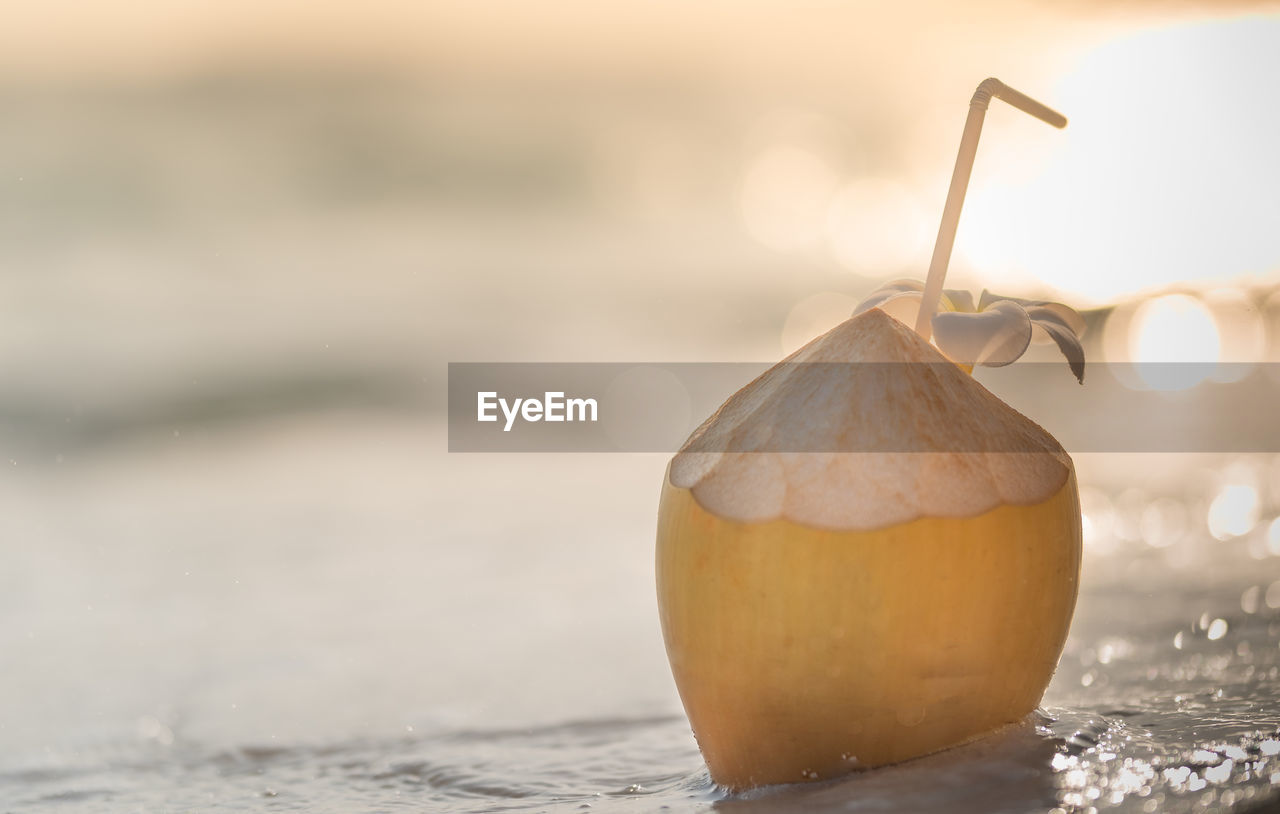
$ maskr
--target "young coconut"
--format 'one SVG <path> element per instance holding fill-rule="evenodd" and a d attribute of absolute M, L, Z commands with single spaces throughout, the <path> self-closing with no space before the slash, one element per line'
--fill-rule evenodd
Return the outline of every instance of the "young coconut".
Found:
<path fill-rule="evenodd" d="M 1002 300 L 974 308 L 970 297 L 940 288 L 959 210 L 950 197 L 927 285 L 895 282 L 873 295 L 853 317 L 814 340 L 735 394 L 691 436 L 669 465 L 659 508 L 656 572 L 661 624 L 677 687 L 714 782 L 731 789 L 829 778 L 857 769 L 901 761 L 959 744 L 1023 718 L 1035 708 L 1056 667 L 1074 611 L 1081 552 L 1081 522 L 1073 462 L 1051 435 L 979 385 L 968 373 L 973 364 L 1008 365 L 1035 338 L 1056 341 L 1082 378 L 1078 314 L 1058 304 Z M 988 79 L 976 94 L 951 191 L 968 180 L 961 166 L 976 145 L 973 109 L 1005 87 Z M 913 331 L 898 319 L 917 318 L 924 331 Z"/>

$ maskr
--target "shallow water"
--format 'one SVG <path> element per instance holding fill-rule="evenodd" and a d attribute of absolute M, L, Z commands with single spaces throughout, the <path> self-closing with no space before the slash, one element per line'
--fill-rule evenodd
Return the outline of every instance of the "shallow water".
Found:
<path fill-rule="evenodd" d="M 662 456 L 450 456 L 440 451 L 440 428 L 417 418 L 355 411 L 182 430 L 90 449 L 48 464 L 33 456 L 5 474 L 7 567 L 0 579 L 0 643 L 6 656 L 0 712 L 0 811 L 381 810 L 455 811 L 930 810 L 1028 812 L 1054 810 L 1198 811 L 1280 805 L 1280 557 L 1267 533 L 1274 513 L 1272 457 L 1203 460 L 1163 456 L 1163 484 L 1140 494 L 1116 485 L 1139 482 L 1126 468 L 1151 469 L 1135 457 L 1079 456 L 1090 533 L 1077 616 L 1058 672 L 1037 717 L 968 746 L 847 779 L 725 795 L 708 778 L 670 682 L 652 605 L 652 532 Z M 1255 479 L 1258 501 L 1248 533 L 1217 541 L 1203 523 L 1223 472 Z M 1152 522 L 1151 505 L 1169 513 L 1170 500 L 1185 508 L 1182 526 Z M 1146 538 L 1128 528 L 1145 515 Z"/>
<path fill-rule="evenodd" d="M 1280 614 L 1226 614 L 1229 633 L 1212 642 L 1203 635 L 1184 636 L 1182 650 L 1170 647 L 1171 637 L 1108 620 L 1125 605 L 1100 592 L 1087 594 L 1073 643 L 1079 651 L 1083 629 L 1100 624 L 1108 631 L 1101 646 L 1114 655 L 1085 669 L 1070 661 L 1059 674 L 1042 710 L 1026 722 L 959 749 L 837 781 L 764 789 L 734 797 L 715 789 L 702 766 L 682 715 L 602 719 L 512 729 L 464 729 L 294 744 L 217 747 L 187 740 L 156 718 L 141 719 L 134 738 L 45 756 L 7 767 L 2 779 L 21 810 L 239 810 L 254 804 L 273 810 L 340 811 L 406 808 L 422 811 L 648 811 L 652 810 L 873 811 L 951 810 L 1024 812 L 1049 810 L 1198 811 L 1276 805 L 1280 799 L 1280 692 L 1276 641 Z"/>

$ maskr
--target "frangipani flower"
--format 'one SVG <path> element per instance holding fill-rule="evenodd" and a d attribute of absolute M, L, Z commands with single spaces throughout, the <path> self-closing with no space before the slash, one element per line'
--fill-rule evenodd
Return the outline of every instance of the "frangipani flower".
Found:
<path fill-rule="evenodd" d="M 934 342 L 945 355 L 961 365 L 1005 366 L 1021 357 L 1032 342 L 1039 344 L 1055 343 L 1067 359 L 1071 371 L 1082 384 L 1084 374 L 1084 352 L 1079 338 L 1085 327 L 1084 320 L 1075 310 L 1061 303 L 998 296 L 983 290 L 976 307 L 969 291 L 944 289 L 931 323 Z M 895 280 L 879 288 L 860 303 L 854 311 L 854 316 L 877 307 L 909 326 L 915 324 L 925 286 L 916 280 Z"/>

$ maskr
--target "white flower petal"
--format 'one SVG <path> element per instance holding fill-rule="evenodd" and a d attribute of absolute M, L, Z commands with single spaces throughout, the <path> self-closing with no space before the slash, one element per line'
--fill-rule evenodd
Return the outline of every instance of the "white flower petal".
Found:
<path fill-rule="evenodd" d="M 1043 325 L 1050 323 L 1054 324 L 1078 337 L 1078 333 L 1073 326 L 1062 314 L 1060 310 L 1051 308 L 1046 305 L 1023 305 L 1033 323 L 1033 336 L 1032 341 L 1038 344 L 1046 344 L 1055 341 L 1048 331 L 1044 329 Z"/>
<path fill-rule="evenodd" d="M 1061 303 L 1000 297 L 985 290 L 981 293 L 976 312 L 972 295 L 968 291 L 945 289 L 932 322 L 935 344 L 954 361 L 967 365 L 1003 366 L 1011 363 L 1022 355 L 1031 341 L 1056 344 L 1066 358 L 1074 375 L 1083 383 L 1084 355 L 1079 337 L 1085 327 L 1084 319 L 1073 309 Z M 917 280 L 901 279 L 889 282 L 875 290 L 856 307 L 854 316 L 873 308 L 879 308 L 910 327 L 914 327 L 922 298 L 923 284 Z"/>
<path fill-rule="evenodd" d="M 1017 302 L 1017 298 L 1008 297 L 994 294 L 988 290 L 984 288 L 980 294 L 979 298 L 978 307 L 979 311 L 985 310 L 991 305 L 996 302 L 1005 300 Z"/>
<path fill-rule="evenodd" d="M 933 335 L 938 348 L 954 361 L 969 365 L 1002 366 L 1012 363 L 1024 353 L 1031 340 L 1032 326 L 1027 313 L 1020 305 L 1007 301 L 1000 301 L 977 313 L 943 312 L 935 315 L 932 321 Z"/>
<path fill-rule="evenodd" d="M 944 299 L 950 301 L 948 310 L 957 311 L 967 313 L 972 313 L 978 310 L 974 304 L 972 293 L 967 290 L 958 290 L 944 289 Z"/>
<path fill-rule="evenodd" d="M 876 289 L 859 303 L 852 315 L 856 316 L 874 307 L 878 307 L 908 325 L 914 327 L 924 286 L 920 281 L 907 279 L 898 279 L 885 284 Z M 975 310 L 971 293 L 964 290 L 944 289 L 938 304 L 939 310 L 971 312 Z M 888 305 L 892 301 L 897 304 Z"/>
<path fill-rule="evenodd" d="M 1029 314 L 1033 308 L 1050 313 L 1069 330 L 1078 337 L 1083 336 L 1086 326 L 1084 319 L 1078 312 L 1065 304 L 1053 302 L 1040 302 L 1026 305 Z"/>
<path fill-rule="evenodd" d="M 1035 331 L 1047 334 L 1050 339 L 1055 342 L 1068 361 L 1069 367 L 1079 382 L 1083 384 L 1085 361 L 1083 347 L 1076 333 L 1054 316 L 1050 317 L 1039 308 L 1028 309 Z"/>
<path fill-rule="evenodd" d="M 1085 330 L 1086 323 L 1079 313 L 1069 306 L 1062 303 L 1039 300 L 1032 300 L 996 295 L 984 289 L 980 296 L 978 310 L 984 310 L 995 302 L 1006 300 L 1022 305 L 1030 313 L 1032 307 L 1047 309 L 1058 317 L 1061 322 L 1078 336 L 1082 336 Z"/>

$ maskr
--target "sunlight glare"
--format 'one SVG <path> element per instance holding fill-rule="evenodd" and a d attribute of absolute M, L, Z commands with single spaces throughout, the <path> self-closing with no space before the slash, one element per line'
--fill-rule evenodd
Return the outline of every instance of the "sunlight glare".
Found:
<path fill-rule="evenodd" d="M 975 261 L 1000 266 L 1015 262 L 1033 276 L 1081 304 L 1109 302 L 1144 289 L 1193 280 L 1270 273 L 1280 262 L 1280 247 L 1273 238 L 1280 217 L 1280 166 L 1274 145 L 1280 144 L 1280 106 L 1268 103 L 1268 77 L 1280 76 L 1280 18 L 1247 17 L 1159 28 L 1115 40 L 1085 55 L 1058 87 L 1042 93 L 1044 100 L 1064 112 L 1071 123 L 1050 145 L 1041 175 L 1022 184 L 1009 182 L 997 189 L 975 176 L 975 205 L 967 208 L 961 230 L 975 233 L 964 240 Z"/>

